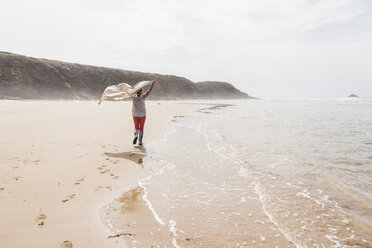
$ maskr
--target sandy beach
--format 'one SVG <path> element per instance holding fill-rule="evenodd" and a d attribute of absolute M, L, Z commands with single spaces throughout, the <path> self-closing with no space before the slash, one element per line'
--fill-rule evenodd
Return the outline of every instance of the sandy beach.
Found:
<path fill-rule="evenodd" d="M 372 0 L 226 1 L 21 1 L 1 0 L 0 70 L 0 248 L 368 248 L 372 248 L 372 76 L 370 66 L 372 62 Z"/>
<path fill-rule="evenodd" d="M 136 187 L 126 192 L 100 210 L 106 224 L 116 236 L 123 237 L 129 247 L 313 247 L 371 247 L 371 202 L 370 137 L 366 135 L 370 119 L 367 115 L 360 117 L 360 113 L 369 113 L 369 101 L 352 101 L 339 99 L 325 102 L 321 101 L 224 101 L 214 107 L 205 107 L 184 118 L 176 117 L 177 124 L 167 136 L 148 144 L 146 148 L 148 156 L 144 157 L 143 165 L 149 176 L 141 179 Z M 329 118 L 338 120 L 336 126 Z M 320 121 L 315 126 L 313 119 Z M 289 118 L 293 113 L 296 118 Z"/>
<path fill-rule="evenodd" d="M 0 159 L 0 247 L 125 247 L 123 238 L 109 238 L 112 233 L 103 222 L 100 213 L 102 208 L 127 191 L 135 187 L 140 179 L 147 176 L 141 162 L 146 153 L 146 143 L 161 138 L 172 126 L 174 116 L 190 114 L 201 106 L 190 104 L 183 104 L 156 102 L 147 102 L 147 119 L 145 129 L 144 148 L 133 147 L 132 143 L 133 127 L 130 102 L 105 102 L 99 107 L 95 101 L 0 101 L 1 122 Z"/>
<path fill-rule="evenodd" d="M 131 102 L 105 102 L 99 106 L 94 101 L 0 101 L 0 169 L 0 248 L 27 247 L 285 247 L 372 247 L 370 236 L 371 203 L 370 136 L 365 136 L 369 128 L 370 116 L 359 117 L 360 113 L 369 111 L 371 102 L 335 100 L 326 102 L 302 101 L 298 102 L 242 101 L 174 102 L 148 101 L 144 141 L 144 147 L 132 146 L 133 128 L 131 113 Z M 331 125 L 328 117 L 331 112 L 338 125 Z M 311 124 L 308 117 L 320 120 L 318 125 Z M 296 118 L 287 118 L 295 112 Z M 307 115 L 301 115 L 305 108 Z M 350 113 L 345 119 L 344 112 Z"/>

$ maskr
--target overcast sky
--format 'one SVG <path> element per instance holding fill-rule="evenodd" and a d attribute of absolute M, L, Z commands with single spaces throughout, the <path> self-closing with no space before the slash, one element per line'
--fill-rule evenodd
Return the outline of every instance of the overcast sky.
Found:
<path fill-rule="evenodd" d="M 211 0 L 120 0 L 53 1 L 49 0 L 0 0 L 0 50 L 36 57 L 54 59 L 63 61 L 182 76 L 195 81 L 215 80 L 231 82 L 238 88 L 254 96 L 275 98 L 292 97 L 342 97 L 353 93 L 366 97 L 372 97 L 372 0 L 229 0 L 225 1 Z"/>

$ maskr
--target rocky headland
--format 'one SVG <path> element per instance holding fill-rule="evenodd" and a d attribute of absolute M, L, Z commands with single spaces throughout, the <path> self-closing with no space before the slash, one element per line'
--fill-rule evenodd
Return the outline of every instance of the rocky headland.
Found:
<path fill-rule="evenodd" d="M 151 80 L 155 79 L 157 82 L 149 98 L 156 99 L 172 100 L 185 99 L 227 99 L 252 98 L 247 94 L 235 88 L 232 84 L 225 82 L 210 81 L 194 83 L 186 78 L 172 75 L 164 75 L 153 73 L 148 73 L 78 64 L 57 61 L 30 57 L 4 52 L 0 52 L 0 99 L 35 99 L 58 100 L 95 100 L 99 98 L 106 87 L 123 82 L 132 85 L 143 80 Z"/>

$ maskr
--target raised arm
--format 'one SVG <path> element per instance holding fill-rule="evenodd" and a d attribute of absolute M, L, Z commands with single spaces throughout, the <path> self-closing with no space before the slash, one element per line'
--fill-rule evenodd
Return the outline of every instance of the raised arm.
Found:
<path fill-rule="evenodd" d="M 149 94 L 150 94 L 156 81 L 154 80 L 153 80 L 150 88 L 146 91 L 144 95 L 143 95 L 145 99 Z"/>

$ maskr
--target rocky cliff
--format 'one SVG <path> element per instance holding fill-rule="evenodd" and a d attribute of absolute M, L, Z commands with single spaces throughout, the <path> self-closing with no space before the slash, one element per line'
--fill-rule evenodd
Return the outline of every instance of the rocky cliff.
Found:
<path fill-rule="evenodd" d="M 199 82 L 195 84 L 197 87 L 200 94 L 206 98 L 211 99 L 227 99 L 244 98 L 248 98 L 247 94 L 238 90 L 231 84 L 226 82 L 214 81 L 206 81 L 204 82 Z"/>
<path fill-rule="evenodd" d="M 250 98 L 250 96 L 240 91 L 229 83 L 212 81 L 195 83 L 185 78 L 171 75 L 164 75 L 131 71 L 86 65 L 76 64 L 50 60 L 33 58 L 4 52 L 0 52 L 0 99 L 80 99 L 84 100 L 89 99 L 99 99 L 102 93 L 107 86 L 123 82 L 133 85 L 138 82 L 144 80 L 151 80 L 155 79 L 157 82 L 150 97 L 154 99 L 219 99 Z"/>

